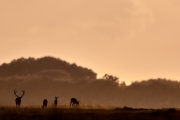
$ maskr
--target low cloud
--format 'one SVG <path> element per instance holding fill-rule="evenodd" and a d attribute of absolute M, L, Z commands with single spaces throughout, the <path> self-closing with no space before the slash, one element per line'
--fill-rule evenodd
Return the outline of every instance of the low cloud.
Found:
<path fill-rule="evenodd" d="M 75 1 L 71 0 L 67 1 L 43 1 L 39 0 L 35 1 L 23 1 L 21 0 L 17 2 L 2 2 L 1 6 L 1 10 L 2 18 L 0 21 L 1 26 L 0 30 L 3 34 L 0 39 L 29 39 L 30 37 L 31 40 L 35 39 L 54 38 L 73 39 L 80 39 L 93 40 L 91 39 L 100 40 L 102 39 L 111 40 L 135 36 L 136 32 L 140 31 L 149 23 L 153 22 L 153 17 L 151 11 L 143 4 L 141 0 L 125 0 L 116 0 L 112 1 L 108 0 L 86 0 L 88 1 L 81 0 Z"/>

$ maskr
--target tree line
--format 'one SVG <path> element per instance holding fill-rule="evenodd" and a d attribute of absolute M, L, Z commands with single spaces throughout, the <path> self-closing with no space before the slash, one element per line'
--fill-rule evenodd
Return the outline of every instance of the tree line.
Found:
<path fill-rule="evenodd" d="M 13 93 L 14 89 L 26 91 L 26 96 L 23 97 L 22 104 L 27 105 L 38 105 L 42 104 L 42 100 L 46 98 L 50 101 L 54 101 L 54 96 L 59 96 L 59 105 L 69 105 L 70 98 L 76 98 L 81 101 L 81 105 L 110 105 L 120 107 L 129 106 L 127 107 L 142 108 L 159 108 L 180 107 L 180 82 L 163 78 L 152 79 L 132 82 L 132 84 L 127 86 L 124 81 L 119 81 L 118 77 L 112 75 L 106 74 L 97 80 L 96 73 L 89 69 L 77 66 L 75 67 L 72 67 L 74 65 L 64 61 L 63 63 L 67 65 L 70 68 L 64 68 L 59 66 L 58 70 L 58 62 L 54 66 L 55 68 L 52 67 L 54 63 L 50 63 L 53 61 L 62 61 L 62 60 L 50 57 L 45 57 L 43 58 L 35 59 L 30 58 L 22 60 L 18 59 L 8 64 L 2 64 L 0 67 L 0 89 L 1 87 L 0 93 L 2 97 L 0 99 L 0 104 L 2 105 L 15 104 L 15 97 Z M 26 64 L 31 64 L 28 68 Z M 36 66 L 39 71 L 34 68 L 32 68 Z M 30 59 L 35 62 L 28 62 L 26 61 L 31 61 Z M 4 73 L 3 70 L 4 70 L 9 73 Z M 75 71 L 79 76 L 75 75 Z M 36 63 L 38 60 L 42 61 Z M 20 95 L 21 93 L 16 92 Z M 73 70 L 69 69 L 73 68 Z"/>
<path fill-rule="evenodd" d="M 84 79 L 95 79 L 97 75 L 95 72 L 90 69 L 76 65 L 76 63 L 73 63 L 71 64 L 59 58 L 55 58 L 50 56 L 46 56 L 44 57 L 36 59 L 31 57 L 27 58 L 21 58 L 13 60 L 9 63 L 3 63 L 0 67 L 0 77 L 18 76 L 35 75 L 40 75 L 44 76 L 55 77 L 59 78 L 60 77 L 64 79 L 71 79 L 75 80 Z"/>

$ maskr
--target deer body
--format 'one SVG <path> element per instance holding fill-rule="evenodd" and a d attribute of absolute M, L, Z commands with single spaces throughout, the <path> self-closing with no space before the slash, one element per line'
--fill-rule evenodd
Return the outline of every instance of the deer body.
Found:
<path fill-rule="evenodd" d="M 54 104 L 56 108 L 58 101 L 57 99 L 59 98 L 55 96 Z"/>
<path fill-rule="evenodd" d="M 16 99 L 15 98 L 16 106 L 20 106 L 21 102 L 21 98 L 23 97 L 18 97 Z"/>
<path fill-rule="evenodd" d="M 15 99 L 16 105 L 16 107 L 20 107 L 21 102 L 21 98 L 24 96 L 25 92 L 26 91 L 22 91 L 23 93 L 21 97 L 20 97 L 15 93 L 18 91 L 14 90 L 14 94 L 18 97 Z"/>
<path fill-rule="evenodd" d="M 78 102 L 76 98 L 71 98 L 70 102 L 70 106 L 78 106 L 79 104 L 79 100 Z"/>
<path fill-rule="evenodd" d="M 46 100 L 48 99 L 44 99 L 43 102 L 42 108 L 47 108 L 48 101 Z"/>

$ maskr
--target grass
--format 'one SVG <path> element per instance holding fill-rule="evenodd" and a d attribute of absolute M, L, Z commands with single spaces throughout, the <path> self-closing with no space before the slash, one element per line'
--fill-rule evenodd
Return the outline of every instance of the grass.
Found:
<path fill-rule="evenodd" d="M 125 120 L 175 120 L 180 118 L 180 111 L 172 108 L 170 109 L 133 109 L 113 108 L 110 106 L 92 106 L 88 105 L 86 106 L 82 106 L 78 108 L 71 108 L 68 106 L 63 105 L 65 106 L 59 106 L 58 108 L 50 107 L 46 109 L 43 109 L 39 106 L 22 106 L 21 108 L 17 108 L 13 106 L 0 106 L 0 120 L 50 120 L 120 120 L 118 119 Z"/>

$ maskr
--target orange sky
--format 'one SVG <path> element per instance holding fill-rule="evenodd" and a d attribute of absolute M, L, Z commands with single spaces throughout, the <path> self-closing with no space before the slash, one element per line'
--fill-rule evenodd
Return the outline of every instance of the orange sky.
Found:
<path fill-rule="evenodd" d="M 124 81 L 128 84 L 136 80 L 146 80 L 150 78 L 159 78 L 157 77 L 179 80 L 180 78 L 180 57 L 179 53 L 180 49 L 180 35 L 178 34 L 180 30 L 180 0 L 97 0 L 0 0 L 0 63 L 9 62 L 20 57 L 33 57 L 37 58 L 49 55 L 66 60 L 66 61 L 90 68 L 96 72 L 99 77 L 106 73 L 120 77 L 120 81 Z"/>

